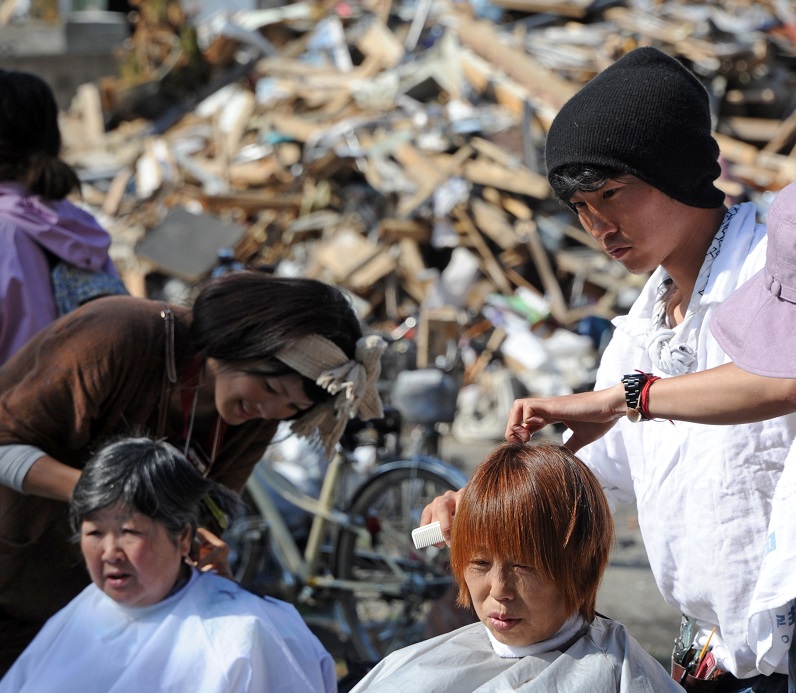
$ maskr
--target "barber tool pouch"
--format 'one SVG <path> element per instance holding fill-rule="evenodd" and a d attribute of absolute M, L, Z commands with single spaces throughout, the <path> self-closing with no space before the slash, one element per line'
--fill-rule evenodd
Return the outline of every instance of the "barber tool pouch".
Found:
<path fill-rule="evenodd" d="M 671 677 L 676 681 L 687 691 L 695 693 L 709 693 L 719 690 L 725 683 L 725 679 L 730 675 L 726 672 L 719 669 L 713 653 L 709 651 L 704 655 L 697 665 L 694 661 L 700 655 L 700 648 L 691 647 L 678 662 L 677 653 L 673 654 L 671 668 Z"/>
<path fill-rule="evenodd" d="M 696 693 L 711 693 L 718 690 L 722 683 L 722 679 L 726 672 L 719 671 L 710 678 L 698 678 L 690 673 L 686 673 L 686 666 L 676 663 L 673 659 L 671 669 L 671 677 L 683 687 L 685 691 Z"/>
<path fill-rule="evenodd" d="M 695 661 L 702 652 L 703 648 L 697 647 L 694 641 L 697 629 L 696 620 L 684 615 L 681 621 L 680 631 L 672 654 L 671 667 L 671 677 L 676 681 L 687 691 L 696 693 L 700 692 L 709 693 L 718 690 L 726 673 L 716 666 L 715 658 L 711 651 L 706 652 L 699 662 Z"/>
<path fill-rule="evenodd" d="M 65 315 L 81 305 L 95 298 L 110 295 L 125 295 L 129 293 L 121 279 L 107 272 L 81 268 L 63 261 L 58 261 L 52 266 L 51 275 L 51 280 L 57 311 L 59 316 Z"/>

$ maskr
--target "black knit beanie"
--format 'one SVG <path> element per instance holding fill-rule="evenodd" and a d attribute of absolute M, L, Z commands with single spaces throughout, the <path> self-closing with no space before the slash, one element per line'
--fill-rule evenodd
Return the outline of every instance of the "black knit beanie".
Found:
<path fill-rule="evenodd" d="M 573 164 L 607 166 L 632 174 L 680 202 L 693 207 L 711 208 L 723 205 L 724 193 L 712 184 L 720 176 L 719 147 L 711 133 L 711 119 L 707 92 L 695 76 L 676 60 L 655 48 L 643 47 L 628 53 L 589 82 L 565 104 L 555 118 L 548 133 L 545 152 L 548 177 L 562 167 Z"/>

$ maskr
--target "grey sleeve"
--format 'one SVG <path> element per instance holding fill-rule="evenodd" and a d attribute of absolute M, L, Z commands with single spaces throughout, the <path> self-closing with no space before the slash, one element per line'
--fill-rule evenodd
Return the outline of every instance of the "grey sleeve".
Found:
<path fill-rule="evenodd" d="M 22 493 L 22 484 L 25 476 L 34 463 L 46 454 L 41 449 L 28 445 L 15 444 L 11 445 L 0 446 L 0 484 L 7 486 Z"/>

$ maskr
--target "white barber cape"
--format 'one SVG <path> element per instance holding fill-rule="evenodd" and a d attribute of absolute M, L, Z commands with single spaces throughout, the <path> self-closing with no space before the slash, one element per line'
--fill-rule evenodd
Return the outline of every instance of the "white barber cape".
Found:
<path fill-rule="evenodd" d="M 584 634 L 563 652 L 557 650 L 515 658 L 499 656 L 494 650 L 486 628 L 482 623 L 470 624 L 454 631 L 402 649 L 389 655 L 361 680 L 351 693 L 490 693 L 494 692 L 547 693 L 554 691 L 558 693 L 663 693 L 683 690 L 654 658 L 644 651 L 621 623 L 596 616 Z"/>
<path fill-rule="evenodd" d="M 680 422 L 656 421 L 633 423 L 624 418 L 601 439 L 582 449 L 577 455 L 593 470 L 612 501 L 637 503 L 640 527 L 654 577 L 666 602 L 699 621 L 701 644 L 713 626 L 719 626 L 710 644 L 722 668 L 743 679 L 756 674 L 759 657 L 771 649 L 771 643 L 748 638 L 750 608 L 765 552 L 772 505 L 788 452 L 796 436 L 796 414 L 757 423 L 733 426 L 712 426 Z M 764 265 L 766 245 L 764 227 L 756 224 L 753 203 L 732 207 L 715 239 L 709 276 L 701 293 L 696 292 L 683 323 L 670 331 L 654 324 L 657 288 L 667 274 L 660 268 L 654 272 L 627 316 L 614 319 L 616 330 L 602 358 L 595 389 L 612 386 L 637 369 L 666 377 L 668 365 L 654 357 L 662 339 L 669 339 L 667 358 L 670 365 L 680 352 L 693 359 L 688 371 L 701 371 L 729 361 L 709 330 L 711 317 L 720 303 Z M 780 660 L 772 668 L 787 674 L 787 662 Z M 796 596 L 792 575 L 789 590 Z"/>
<path fill-rule="evenodd" d="M 337 691 L 334 662 L 291 605 L 274 599 L 258 597 L 229 580 L 210 573 L 193 571 L 190 582 L 175 594 L 154 605 L 140 608 L 125 607 L 115 602 L 92 584 L 50 619 L 0 682 L 1 693 L 184 693 L 191 691 L 206 693 L 324 693 Z"/>

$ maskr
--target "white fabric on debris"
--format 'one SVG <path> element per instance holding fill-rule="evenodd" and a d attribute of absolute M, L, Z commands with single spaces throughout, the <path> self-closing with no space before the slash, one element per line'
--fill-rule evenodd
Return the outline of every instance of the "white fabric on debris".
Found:
<path fill-rule="evenodd" d="M 483 623 L 471 624 L 454 631 L 408 647 L 388 655 L 353 689 L 352 693 L 473 693 L 518 691 L 524 693 L 555 691 L 559 693 L 662 693 L 682 690 L 652 656 L 646 653 L 620 622 L 597 617 L 583 636 L 564 652 L 554 651 L 517 658 L 500 657 L 493 649 Z"/>
<path fill-rule="evenodd" d="M 578 452 L 598 477 L 612 502 L 637 502 L 640 527 L 656 582 L 666 602 L 697 619 L 703 631 L 719 626 L 711 643 L 721 667 L 743 678 L 756 674 L 757 655 L 769 647 L 765 642 L 747 644 L 747 615 L 765 551 L 771 505 L 789 448 L 796 437 L 796 414 L 758 423 L 735 426 L 712 426 L 666 421 L 635 423 L 623 418 L 606 436 Z M 728 359 L 709 331 L 710 319 L 721 301 L 763 267 L 766 247 L 764 227 L 755 224 L 753 203 L 740 205 L 731 222 L 699 303 L 700 318 L 676 327 L 672 339 L 688 346 L 695 357 L 692 372 L 724 364 Z M 627 316 L 614 319 L 615 333 L 602 358 L 595 389 L 616 385 L 623 375 L 636 369 L 662 376 L 667 375 L 653 365 L 646 347 L 657 331 L 653 324 L 657 288 L 667 275 L 661 267 L 654 272 Z M 776 671 L 787 673 L 786 662 L 778 662 Z M 791 580 L 792 591 L 796 597 L 796 584 Z"/>
<path fill-rule="evenodd" d="M 291 605 L 271 598 L 261 598 L 242 589 L 238 584 L 214 574 L 193 572 L 189 585 L 164 600 L 149 607 L 132 608 L 118 604 L 92 584 L 49 620 L 0 683 L 1 693 L 138 693 L 145 691 L 164 693 L 184 693 L 191 690 L 206 693 L 261 693 L 332 692 L 337 690 L 334 662 Z"/>

